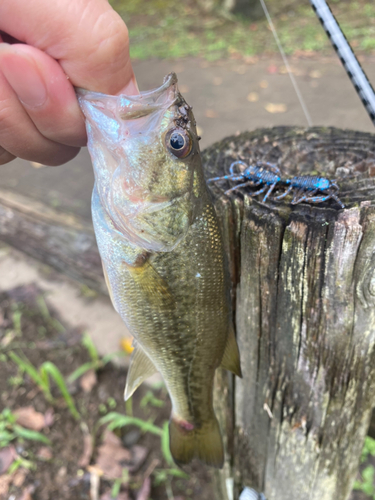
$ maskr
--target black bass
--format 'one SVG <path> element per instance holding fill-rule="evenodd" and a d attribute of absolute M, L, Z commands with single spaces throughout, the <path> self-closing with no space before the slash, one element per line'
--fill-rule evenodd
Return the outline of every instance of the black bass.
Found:
<path fill-rule="evenodd" d="M 172 401 L 172 413 L 170 423 L 170 446 L 172 455 L 177 464 L 186 464 L 196 457 L 208 465 L 221 467 L 223 463 L 223 446 L 219 426 L 213 408 L 213 383 L 216 368 L 221 365 L 241 377 L 238 349 L 231 324 L 228 278 L 221 236 L 216 215 L 204 180 L 195 121 L 191 109 L 178 91 L 176 74 L 171 73 L 160 88 L 134 96 L 110 96 L 78 89 L 79 102 L 86 118 L 89 150 L 95 173 L 95 183 L 92 200 L 92 216 L 105 276 L 113 304 L 135 339 L 135 349 L 132 355 L 124 397 L 129 398 L 140 384 L 157 370 L 162 375 Z"/>

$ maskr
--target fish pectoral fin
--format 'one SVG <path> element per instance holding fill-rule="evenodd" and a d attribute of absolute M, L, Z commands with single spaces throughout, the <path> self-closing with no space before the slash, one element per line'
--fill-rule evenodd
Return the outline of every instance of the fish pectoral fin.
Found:
<path fill-rule="evenodd" d="M 105 280 L 111 301 L 113 306 L 116 311 L 117 313 L 118 311 L 115 305 L 113 293 L 111 285 L 109 280 L 107 271 L 103 262 L 102 261 L 103 272 Z"/>
<path fill-rule="evenodd" d="M 224 452 L 222 439 L 219 424 L 214 414 L 207 422 L 198 428 L 189 429 L 182 421 L 172 414 L 169 425 L 170 447 L 172 456 L 177 465 L 181 465 L 188 464 L 193 458 L 197 458 L 206 465 L 221 468 L 223 467 L 224 457 Z"/>
<path fill-rule="evenodd" d="M 241 378 L 242 378 L 242 374 L 240 362 L 240 358 L 239 351 L 237 343 L 234 332 L 233 326 L 231 326 L 228 334 L 227 341 L 223 357 L 221 362 L 221 366 Z"/>
<path fill-rule="evenodd" d="M 124 398 L 128 400 L 139 386 L 146 379 L 152 375 L 157 371 L 153 363 L 147 355 L 138 344 L 136 346 L 131 356 L 130 365 L 127 376 Z"/>
<path fill-rule="evenodd" d="M 175 305 L 175 300 L 167 283 L 164 279 L 154 268 L 148 260 L 139 266 L 128 266 L 129 271 L 134 280 L 152 304 L 156 305 L 174 307 Z"/>

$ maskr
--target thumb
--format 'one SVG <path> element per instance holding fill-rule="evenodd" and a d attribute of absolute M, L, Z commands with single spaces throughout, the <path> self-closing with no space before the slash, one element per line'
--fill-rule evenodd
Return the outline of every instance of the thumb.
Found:
<path fill-rule="evenodd" d="M 47 0 L 35 0 L 28 2 L 21 0 L 0 0 L 0 29 L 17 39 L 46 53 L 58 62 L 74 86 L 109 94 L 134 94 L 139 93 L 129 55 L 129 41 L 127 27 L 121 18 L 112 8 L 106 0 L 61 0 L 54 2 Z"/>

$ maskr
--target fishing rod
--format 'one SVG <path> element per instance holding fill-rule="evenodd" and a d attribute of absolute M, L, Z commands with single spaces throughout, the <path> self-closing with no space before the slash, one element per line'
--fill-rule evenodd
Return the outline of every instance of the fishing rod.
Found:
<path fill-rule="evenodd" d="M 367 111 L 374 125 L 375 125 L 375 92 L 370 82 L 341 29 L 339 24 L 325 0 L 309 0 L 325 31 L 338 55 L 361 100 Z"/>

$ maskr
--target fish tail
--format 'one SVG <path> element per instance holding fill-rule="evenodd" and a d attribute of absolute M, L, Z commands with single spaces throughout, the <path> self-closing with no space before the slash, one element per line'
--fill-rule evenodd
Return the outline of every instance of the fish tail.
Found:
<path fill-rule="evenodd" d="M 222 468 L 224 460 L 224 452 L 222 439 L 219 424 L 214 413 L 211 419 L 198 428 L 172 415 L 169 425 L 170 448 L 173 458 L 178 465 L 188 464 L 193 458 L 197 458 L 206 465 L 215 467 Z"/>

